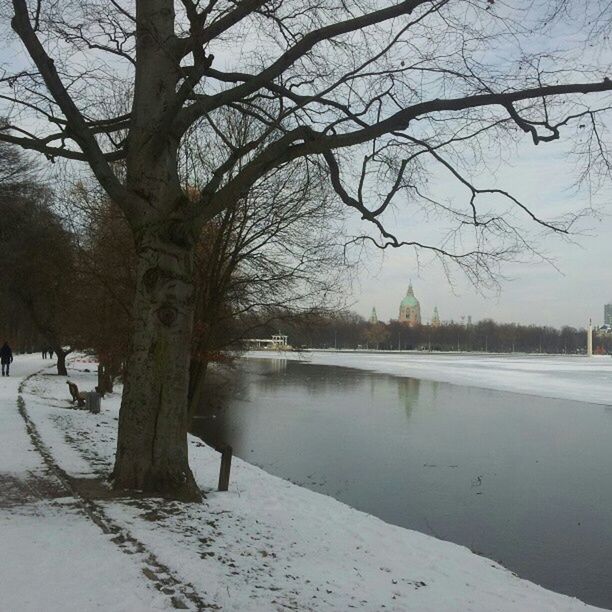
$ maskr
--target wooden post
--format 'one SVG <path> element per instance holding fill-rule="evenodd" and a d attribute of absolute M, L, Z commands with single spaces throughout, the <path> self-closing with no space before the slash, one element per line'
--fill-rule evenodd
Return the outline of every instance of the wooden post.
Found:
<path fill-rule="evenodd" d="M 101 396 L 95 391 L 91 392 L 88 392 L 85 394 L 86 398 L 86 406 L 89 411 L 94 414 L 99 414 L 100 412 Z"/>
<path fill-rule="evenodd" d="M 228 491 L 229 483 L 232 455 L 232 446 L 226 445 L 221 448 L 221 462 L 218 486 L 218 491 Z"/>

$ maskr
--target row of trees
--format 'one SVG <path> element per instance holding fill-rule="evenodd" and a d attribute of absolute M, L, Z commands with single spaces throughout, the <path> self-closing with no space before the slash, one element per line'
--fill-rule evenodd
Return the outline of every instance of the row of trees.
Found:
<path fill-rule="evenodd" d="M 65 341 L 67 334 L 64 325 L 70 323 L 70 314 L 64 311 L 71 303 L 71 292 L 79 293 L 66 279 L 74 280 L 74 240 L 52 209 L 52 192 L 43 184 L 36 181 L 30 165 L 23 155 L 10 146 L 4 145 L 0 148 L 0 215 L 0 257 L 3 263 L 0 269 L 0 292 L 1 324 L 4 337 L 12 341 L 16 349 L 29 350 L 48 346 L 54 350 L 58 359 L 58 373 L 66 374 L 65 358 L 69 350 Z"/>
<path fill-rule="evenodd" d="M 437 327 L 428 325 L 409 326 L 396 320 L 387 323 L 379 322 L 373 325 L 359 315 L 351 312 L 345 312 L 332 316 L 319 316 L 309 318 L 308 322 L 281 317 L 267 325 L 261 326 L 258 331 L 264 335 L 281 331 L 289 335 L 291 344 L 297 347 L 316 348 L 402 350 L 464 351 L 548 353 L 555 354 L 563 353 L 574 354 L 586 351 L 586 330 L 566 326 L 559 329 L 548 326 L 526 325 L 511 323 L 500 323 L 487 319 L 468 326 L 456 323 L 444 324 Z M 602 334 L 594 337 L 594 350 L 607 353 L 612 351 L 612 335 Z"/>
<path fill-rule="evenodd" d="M 56 183 L 53 188 L 36 174 L 36 166 L 13 146 L 0 143 L 0 173 L 7 178 L 0 183 L 0 256 L 5 263 L 0 270 L 0 334 L 11 341 L 18 351 L 28 352 L 48 346 L 56 351 L 58 374 L 66 374 L 65 357 L 74 349 L 93 350 L 100 361 L 100 389 L 111 392 L 115 378 L 124 374 L 136 314 L 132 309 L 136 285 L 137 254 L 130 228 L 121 210 L 93 183 Z M 340 304 L 343 282 L 351 274 L 339 242 L 343 215 L 329 203 L 329 194 L 319 176 L 308 173 L 298 164 L 272 174 L 237 205 L 203 226 L 195 256 L 195 331 L 191 343 L 189 400 L 192 411 L 201 400 L 202 384 L 209 361 L 224 358 L 224 349 L 235 346 L 249 331 L 253 316 L 264 321 L 280 308 L 291 317 L 322 312 Z"/>

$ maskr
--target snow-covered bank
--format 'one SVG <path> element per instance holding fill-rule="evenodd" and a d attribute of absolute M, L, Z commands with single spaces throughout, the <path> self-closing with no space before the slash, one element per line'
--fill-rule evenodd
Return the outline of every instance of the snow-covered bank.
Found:
<path fill-rule="evenodd" d="M 191 464 L 197 480 L 208 496 L 203 504 L 184 504 L 154 500 L 110 500 L 94 502 L 109 519 L 122 526 L 175 575 L 194 586 L 201 599 L 217 609 L 246 611 L 303 610 L 490 611 L 562 611 L 595 609 L 571 598 L 556 594 L 520 579 L 491 560 L 472 554 L 468 549 L 385 523 L 327 497 L 291 484 L 238 459 L 234 459 L 229 493 L 215 492 L 220 456 L 193 437 L 190 441 Z M 81 595 L 68 585 L 60 606 L 61 594 L 42 607 L 31 601 L 14 609 L 29 610 L 151 609 L 171 602 L 157 600 L 146 583 L 136 554 L 129 557 L 112 548 L 114 541 L 88 524 L 93 533 L 74 531 L 77 553 L 67 548 L 72 518 L 60 512 L 67 502 L 44 502 L 48 506 L 57 504 L 59 525 L 43 515 L 40 523 L 50 539 L 65 543 L 63 563 L 46 548 L 42 539 L 28 537 L 25 517 L 0 522 L 0 530 L 8 530 L 12 552 L 21 537 L 32 544 L 14 553 L 24 565 L 35 554 L 37 564 L 75 572 L 75 581 L 84 580 Z M 65 378 L 41 375 L 28 380 L 23 392 L 27 413 L 61 468 L 73 476 L 94 477 L 107 472 L 112 462 L 119 395 L 105 399 L 100 416 L 69 409 Z M 29 464 L 33 450 L 24 431 L 16 425 L 10 430 L 17 441 L 12 442 L 13 468 Z M 15 569 L 0 567 L 0 588 L 17 602 L 28 578 L 18 579 Z M 2 388 L 0 432 L 4 439 L 4 422 L 15 419 L 15 387 Z M 80 364 L 81 371 L 69 374 L 83 391 L 95 386 L 94 374 L 82 370 L 92 364 Z M 56 592 L 53 573 L 42 572 L 36 577 L 37 593 Z M 108 558 L 100 573 L 91 569 L 99 554 Z M 123 593 L 122 586 L 134 588 L 131 595 Z"/>
<path fill-rule="evenodd" d="M 140 611 L 167 608 L 163 597 L 143 581 L 141 569 L 116 549 L 110 538 L 85 516 L 45 464 L 29 438 L 24 421 L 17 408 L 18 386 L 24 377 L 49 364 L 38 357 L 17 355 L 9 376 L 0 378 L 0 552 L 0 610 L 8 612 L 113 610 Z"/>
<path fill-rule="evenodd" d="M 301 353 L 268 351 L 251 351 L 245 354 L 248 358 L 265 358 L 298 360 L 317 364 L 349 367 L 389 374 L 483 388 L 608 405 L 612 404 L 612 358 L 608 356 L 551 356 L 454 354 L 431 354 L 400 352 L 309 351 Z"/>

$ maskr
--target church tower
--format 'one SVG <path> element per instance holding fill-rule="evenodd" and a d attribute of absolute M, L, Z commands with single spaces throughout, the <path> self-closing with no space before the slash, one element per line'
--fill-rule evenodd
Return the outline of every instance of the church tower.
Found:
<path fill-rule="evenodd" d="M 440 325 L 440 320 L 437 307 L 434 307 L 434 312 L 431 321 L 431 326 L 434 327 L 439 327 Z"/>
<path fill-rule="evenodd" d="M 410 326 L 421 325 L 421 319 L 420 306 L 419 302 L 414 295 L 412 284 L 410 284 L 405 297 L 400 304 L 399 317 L 399 321 L 406 323 Z"/>
<path fill-rule="evenodd" d="M 375 307 L 373 307 L 369 321 L 370 324 L 377 324 L 378 322 L 378 320 L 376 311 Z"/>

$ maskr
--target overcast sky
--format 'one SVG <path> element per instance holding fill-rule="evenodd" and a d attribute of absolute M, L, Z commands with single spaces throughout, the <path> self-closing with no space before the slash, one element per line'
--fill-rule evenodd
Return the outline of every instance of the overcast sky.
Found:
<path fill-rule="evenodd" d="M 353 292 L 354 310 L 369 318 L 372 306 L 376 307 L 379 319 L 397 318 L 400 302 L 411 280 L 425 321 L 431 318 L 434 306 L 438 307 L 441 319 L 459 321 L 461 317 L 471 315 L 475 322 L 484 317 L 506 322 L 583 326 L 591 316 L 594 323 L 602 323 L 604 303 L 612 302 L 612 204 L 609 190 L 595 199 L 599 205 L 597 213 L 581 221 L 571 244 L 553 235 L 538 242 L 538 247 L 554 260 L 558 270 L 551 264 L 540 261 L 504 265 L 499 290 L 487 291 L 482 295 L 460 274 L 455 275 L 453 287 L 449 284 L 440 265 L 424 256 L 419 267 L 412 251 L 401 249 L 385 252 L 384 257 L 372 251 L 367 264 L 361 267 Z M 566 142 L 545 144 L 535 147 L 526 135 L 511 163 L 503 163 L 495 173 L 483 173 L 476 178 L 479 187 L 496 186 L 509 189 L 542 216 L 555 216 L 569 210 L 580 210 L 589 204 L 588 195 L 573 188 L 576 174 L 572 159 L 566 153 L 572 135 L 571 131 L 565 134 Z M 409 225 L 410 203 L 399 200 L 397 207 L 397 228 L 404 238 L 419 239 L 431 231 L 429 224 Z M 448 177 L 442 175 L 437 178 L 436 188 L 459 198 L 465 195 Z"/>

